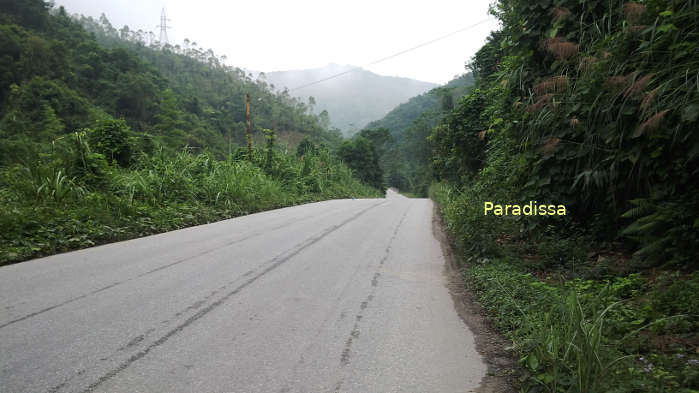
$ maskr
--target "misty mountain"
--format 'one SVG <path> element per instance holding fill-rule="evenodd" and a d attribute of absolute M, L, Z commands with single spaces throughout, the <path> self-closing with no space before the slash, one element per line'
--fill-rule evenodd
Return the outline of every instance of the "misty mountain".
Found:
<path fill-rule="evenodd" d="M 453 79 L 446 84 L 411 98 L 395 107 L 383 117 L 377 120 L 370 122 L 365 128 L 373 129 L 380 128 L 387 128 L 394 136 L 402 134 L 408 128 L 423 114 L 434 114 L 434 124 L 442 116 L 437 116 L 441 110 L 449 110 L 458 99 L 469 91 L 474 82 L 473 74 L 467 73 Z"/>
<path fill-rule="evenodd" d="M 435 127 L 474 86 L 474 78 L 470 72 L 457 77 L 446 84 L 414 97 L 396 107 L 381 119 L 369 123 L 360 135 L 376 139 L 380 145 L 379 163 L 385 177 L 385 182 L 404 191 L 408 190 L 416 195 L 427 196 L 427 190 L 433 181 L 432 170 L 432 149 L 427 139 Z"/>
<path fill-rule="evenodd" d="M 346 135 L 350 135 L 361 129 L 370 122 L 381 118 L 398 105 L 437 86 L 436 84 L 399 77 L 382 76 L 366 70 L 359 69 L 341 76 L 297 90 L 289 91 L 290 95 L 299 97 L 308 102 L 308 97 L 314 97 L 316 103 L 312 111 L 317 114 L 325 110 L 329 112 L 331 124 L 339 129 Z M 270 72 L 265 74 L 267 82 L 274 85 L 276 89 L 281 90 L 285 88 L 292 89 L 356 68 L 348 65 L 330 64 L 324 67 L 314 69 Z"/>

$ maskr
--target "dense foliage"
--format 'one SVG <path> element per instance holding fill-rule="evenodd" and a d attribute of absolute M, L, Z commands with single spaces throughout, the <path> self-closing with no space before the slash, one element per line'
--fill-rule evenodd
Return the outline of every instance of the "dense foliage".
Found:
<path fill-rule="evenodd" d="M 437 175 L 457 185 L 467 184 L 484 167 L 494 170 L 499 165 L 507 167 L 500 182 L 510 187 L 512 200 L 554 201 L 565 204 L 577 219 L 592 225 L 601 238 L 623 235 L 636 240 L 637 253 L 656 263 L 683 266 L 694 264 L 699 253 L 699 233 L 696 219 L 699 206 L 697 175 L 699 154 L 699 136 L 695 133 L 699 112 L 699 95 L 696 82 L 698 71 L 696 6 L 688 3 L 681 6 L 656 0 L 647 4 L 631 3 L 561 2 L 552 10 L 545 1 L 537 6 L 514 1 L 501 3 L 496 10 L 505 25 L 476 56 L 473 63 L 481 87 L 464 99 L 453 114 L 457 121 L 444 122 L 433 135 Z M 489 163 L 480 165 L 476 147 L 483 138 L 488 142 Z M 456 164 L 464 173 L 450 167 L 454 160 L 470 160 L 474 162 Z M 502 151 L 510 156 L 504 163 L 498 159 Z M 667 67 L 666 58 L 673 58 L 673 66 Z"/>
<path fill-rule="evenodd" d="M 15 0 L 3 3 L 0 13 L 0 45 L 3 49 L 0 61 L 0 163 L 13 162 L 38 152 L 57 137 L 110 118 L 123 118 L 138 138 L 155 140 L 171 152 L 186 146 L 211 152 L 218 158 L 225 158 L 231 144 L 245 144 L 245 94 L 251 97 L 253 134 L 260 135 L 263 128 L 276 129 L 282 140 L 295 145 L 304 135 L 310 135 L 318 142 L 337 144 L 340 139 L 339 132 L 330 132 L 319 117 L 311 115 L 308 106 L 284 92 L 274 94 L 263 80 L 254 81 L 242 71 L 228 66 L 210 50 L 205 51 L 186 41 L 185 47 L 144 43 L 146 38 L 142 32 L 132 32 L 126 26 L 117 31 L 104 16 L 99 21 L 82 17 L 71 18 L 62 7 L 49 11 L 49 5 L 39 0 Z"/>
<path fill-rule="evenodd" d="M 379 162 L 379 157 L 382 155 L 384 146 L 390 141 L 390 135 L 386 129 L 380 129 L 376 130 L 363 130 L 351 139 L 343 141 L 338 150 L 339 157 L 349 166 L 362 181 L 378 189 L 384 189 L 385 185 L 383 177 L 383 172 Z"/>
<path fill-rule="evenodd" d="M 426 197 L 429 186 L 433 179 L 432 170 L 432 153 L 427 138 L 441 118 L 454 108 L 454 102 L 469 91 L 474 81 L 472 73 L 467 73 L 454 79 L 445 85 L 434 89 L 413 98 L 395 108 L 382 119 L 372 122 L 366 127 L 367 131 L 385 129 L 389 131 L 391 137 L 381 143 L 379 162 L 384 175 L 385 183 L 407 193 Z"/>
<path fill-rule="evenodd" d="M 650 0 L 641 2 L 559 0 L 500 0 L 492 10 L 502 23 L 502 29 L 492 34 L 470 63 L 477 84 L 431 132 L 433 175 L 442 183 L 432 188 L 434 197 L 440 201 L 448 226 L 470 266 L 470 281 L 503 330 L 514 342 L 524 370 L 521 379 L 525 392 L 688 392 L 699 390 L 697 353 L 699 306 L 689 294 L 697 288 L 696 268 L 699 251 L 699 134 L 699 5 L 693 1 Z M 567 217 L 484 216 L 485 201 L 504 204 L 534 201 L 566 205 Z"/>
<path fill-rule="evenodd" d="M 54 9 L 41 0 L 10 0 L 0 3 L 0 218 L 0 264 L 116 240 L 125 239 L 297 203 L 339 197 L 380 196 L 380 192 L 359 182 L 332 150 L 342 141 L 339 132 L 328 129 L 328 117 L 313 116 L 306 105 L 285 93 L 274 93 L 264 81 L 254 81 L 240 70 L 228 66 L 211 51 L 202 51 L 192 42 L 183 47 L 145 43 L 146 35 L 123 28 L 117 32 L 104 16 L 99 21 L 78 16 L 70 17 L 63 8 Z M 245 95 L 250 97 L 252 109 L 252 132 L 257 146 L 249 160 L 247 149 L 236 147 L 246 143 Z M 302 141 L 303 145 L 295 155 L 285 149 Z"/>
<path fill-rule="evenodd" d="M 237 149 L 229 161 L 218 160 L 210 153 L 194 154 L 186 151 L 172 154 L 160 149 L 151 154 L 139 153 L 128 168 L 123 168 L 117 160 L 110 161 L 101 151 L 110 152 L 118 151 L 103 142 L 114 140 L 101 137 L 111 130 L 125 125 L 121 121 L 93 129 L 88 129 L 68 135 L 55 143 L 53 153 L 42 154 L 40 159 L 27 165 L 16 164 L 3 169 L 0 186 L 0 265 L 33 257 L 166 231 L 275 208 L 323 199 L 380 196 L 378 191 L 360 183 L 337 157 L 321 146 L 298 157 L 275 146 L 273 132 L 266 147 L 254 149 L 251 163 L 246 148 Z"/>
<path fill-rule="evenodd" d="M 475 82 L 472 73 L 466 73 L 448 82 L 443 86 L 434 88 L 429 91 L 411 98 L 407 101 L 395 107 L 382 118 L 371 122 L 365 127 L 371 129 L 385 128 L 390 131 L 392 135 L 397 136 L 410 127 L 412 123 L 425 113 L 439 112 L 446 108 L 451 109 L 452 103 L 468 92 L 470 86 Z"/>

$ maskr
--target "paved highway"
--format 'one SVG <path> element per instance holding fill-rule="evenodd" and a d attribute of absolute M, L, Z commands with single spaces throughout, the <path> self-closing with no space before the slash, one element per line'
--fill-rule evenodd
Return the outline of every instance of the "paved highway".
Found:
<path fill-rule="evenodd" d="M 458 316 L 447 287 L 441 246 L 432 233 L 433 204 L 430 200 L 404 198 L 390 191 L 386 199 L 334 200 L 254 214 L 220 222 L 39 259 L 0 268 L 0 392 L 210 392 L 214 393 L 299 392 L 391 392 L 430 393 L 475 391 L 487 369 L 475 348 L 474 337 Z"/>

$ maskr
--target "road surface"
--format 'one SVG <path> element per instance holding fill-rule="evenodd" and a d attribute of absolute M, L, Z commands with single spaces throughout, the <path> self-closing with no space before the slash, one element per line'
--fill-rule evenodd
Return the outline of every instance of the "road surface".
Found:
<path fill-rule="evenodd" d="M 391 392 L 430 393 L 475 391 L 487 369 L 475 348 L 474 338 L 457 314 L 445 282 L 443 253 L 432 232 L 432 201 L 421 199 L 408 199 L 389 191 L 386 199 L 334 200 L 254 214 L 225 221 L 39 259 L 0 268 L 0 392 L 221 392 L 241 393 L 272 392 Z"/>

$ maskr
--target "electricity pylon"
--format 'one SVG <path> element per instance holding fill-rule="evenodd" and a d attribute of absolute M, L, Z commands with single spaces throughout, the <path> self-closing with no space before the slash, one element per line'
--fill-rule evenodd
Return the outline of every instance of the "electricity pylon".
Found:
<path fill-rule="evenodd" d="M 169 26 L 167 26 L 167 22 L 171 20 L 166 17 L 165 9 L 163 7 L 161 14 L 160 20 L 160 24 L 161 25 L 155 26 L 160 28 L 160 37 L 159 41 L 161 46 L 168 44 L 169 42 L 168 43 L 167 29 L 172 28 Z"/>

